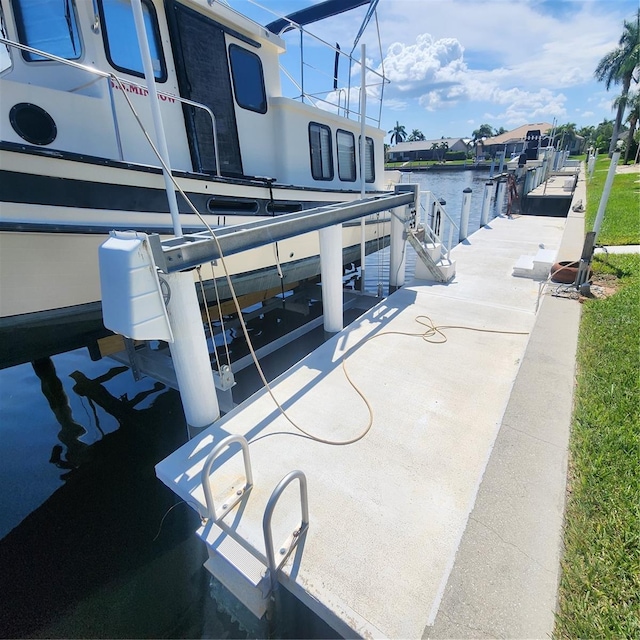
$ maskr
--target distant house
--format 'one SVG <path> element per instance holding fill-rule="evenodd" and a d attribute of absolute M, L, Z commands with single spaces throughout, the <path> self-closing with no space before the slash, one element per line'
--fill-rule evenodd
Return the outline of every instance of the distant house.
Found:
<path fill-rule="evenodd" d="M 399 143 L 388 149 L 388 162 L 407 162 L 421 160 L 442 160 L 445 152 L 467 152 L 468 147 L 464 139 L 460 138 L 440 138 L 440 139 L 406 142 Z M 447 149 L 443 148 L 443 143 L 446 143 Z"/>
<path fill-rule="evenodd" d="M 549 135 L 554 125 L 547 123 L 530 123 L 521 126 L 508 132 L 492 137 L 483 139 L 478 145 L 476 149 L 476 157 L 482 155 L 487 154 L 493 157 L 500 152 L 505 151 L 505 157 L 508 159 L 514 155 L 518 155 L 529 150 L 529 156 L 534 158 L 534 152 L 539 148 L 550 146 L 552 142 Z"/>

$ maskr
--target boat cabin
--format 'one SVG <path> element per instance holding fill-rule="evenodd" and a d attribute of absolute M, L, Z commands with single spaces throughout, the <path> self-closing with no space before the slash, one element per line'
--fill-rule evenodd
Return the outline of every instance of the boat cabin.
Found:
<path fill-rule="evenodd" d="M 146 32 L 154 67 L 172 170 L 233 179 L 268 177 L 278 184 L 327 189 L 360 190 L 359 157 L 360 122 L 349 106 L 318 108 L 303 92 L 295 99 L 282 96 L 279 57 L 285 50 L 284 39 L 222 3 L 203 0 L 142 0 Z M 72 156 L 76 154 L 134 165 L 159 165 L 136 117 L 153 136 L 153 125 L 135 26 L 131 0 L 0 0 L 2 38 L 29 48 L 0 43 L 0 139 L 4 142 Z M 368 191 L 383 188 L 383 132 L 373 126 L 366 126 L 365 178 Z"/>

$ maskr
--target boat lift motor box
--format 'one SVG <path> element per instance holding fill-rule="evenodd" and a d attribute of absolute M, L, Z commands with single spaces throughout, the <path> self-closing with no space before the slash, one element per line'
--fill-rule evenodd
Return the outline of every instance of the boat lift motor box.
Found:
<path fill-rule="evenodd" d="M 162 340 L 173 343 L 173 337 L 164 300 L 162 288 L 147 235 L 143 233 L 131 231 L 111 231 L 109 239 L 99 247 L 100 279 L 104 327 L 129 338 L 139 340 Z"/>

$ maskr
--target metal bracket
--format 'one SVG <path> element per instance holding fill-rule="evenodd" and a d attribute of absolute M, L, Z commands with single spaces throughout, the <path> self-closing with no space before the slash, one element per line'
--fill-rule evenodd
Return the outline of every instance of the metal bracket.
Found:
<path fill-rule="evenodd" d="M 139 381 L 142 377 L 138 363 L 134 340 L 123 336 L 127 355 L 132 373 L 135 381 Z"/>
<path fill-rule="evenodd" d="M 222 365 L 219 372 L 217 371 L 213 371 L 214 382 L 217 389 L 219 389 L 222 391 L 227 391 L 231 389 L 236 384 L 233 372 L 229 366 L 230 365 Z"/>

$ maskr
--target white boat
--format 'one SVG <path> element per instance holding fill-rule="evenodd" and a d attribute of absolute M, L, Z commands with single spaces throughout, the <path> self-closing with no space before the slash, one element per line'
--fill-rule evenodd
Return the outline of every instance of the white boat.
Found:
<path fill-rule="evenodd" d="M 131 0 L 0 0 L 0 323 L 0 367 L 78 347 L 108 333 L 101 323 L 98 248 L 112 229 L 135 230 L 166 235 L 173 234 L 162 167 L 144 132 L 153 130 L 152 112 L 136 34 Z M 214 228 L 350 200 L 385 191 L 383 135 L 376 118 L 365 118 L 366 129 L 361 129 L 359 109 L 352 106 L 349 92 L 330 89 L 310 95 L 300 77 L 298 97 L 284 97 L 279 59 L 286 49 L 282 31 L 295 27 L 304 38 L 311 37 L 303 26 L 309 15 L 292 16 L 263 27 L 218 0 L 141 0 L 173 176 L 208 224 Z M 228 259 L 238 295 L 292 284 L 319 274 L 318 233 L 310 234 L 234 256 Z M 357 223 L 343 226 L 344 263 L 360 261 L 361 227 Z M 365 251 L 377 250 L 389 232 L 378 216 L 366 220 Z M 204 225 L 178 195 L 180 225 L 185 233 L 204 230 Z M 372 1 L 336 2 L 332 0 L 319 8 L 329 14 Z M 223 278 L 218 266 L 203 269 L 204 279 Z M 365 132 L 363 173 L 360 169 L 361 130 Z M 349 56 L 342 72 L 350 77 L 354 60 Z M 385 80 L 370 68 L 366 73 L 382 84 Z M 328 75 L 333 82 L 333 59 Z"/>

